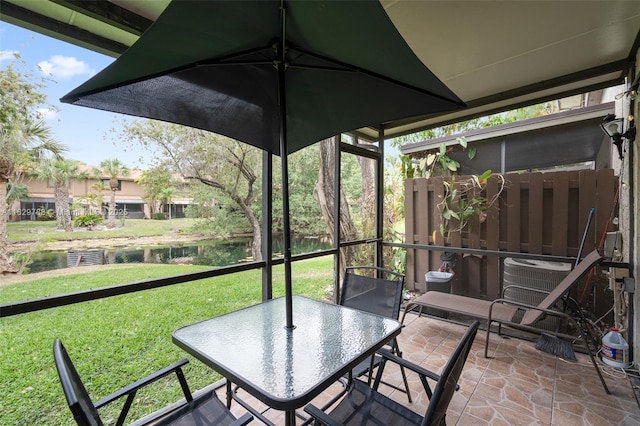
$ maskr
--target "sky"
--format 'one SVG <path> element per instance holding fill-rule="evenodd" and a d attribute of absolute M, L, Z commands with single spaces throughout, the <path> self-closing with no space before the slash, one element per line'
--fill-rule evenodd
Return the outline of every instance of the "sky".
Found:
<path fill-rule="evenodd" d="M 113 62 L 116 59 L 4 22 L 0 21 L 0 68 L 5 68 L 14 57 L 15 53 L 19 54 L 26 65 L 19 64 L 19 71 L 31 73 L 38 82 L 41 76 L 47 77 L 46 87 L 41 90 L 47 97 L 48 104 L 55 106 L 58 111 L 43 110 L 46 123 L 52 131 L 53 138 L 68 148 L 65 158 L 84 162 L 89 165 L 98 166 L 104 159 L 117 158 L 129 167 L 141 167 L 138 157 L 144 153 L 141 149 L 119 142 L 117 134 L 109 130 L 120 128 L 120 123 L 125 119 L 132 119 L 122 115 L 61 103 L 59 99 Z"/>
<path fill-rule="evenodd" d="M 54 139 L 67 147 L 65 158 L 72 160 L 78 160 L 88 165 L 99 166 L 100 162 L 107 159 L 116 158 L 131 168 L 144 168 L 152 162 L 141 161 L 142 157 L 149 158 L 149 153 L 134 144 L 120 142 L 118 136 L 123 120 L 134 120 L 136 118 L 94 109 L 61 103 L 59 99 L 111 64 L 116 59 L 4 22 L 0 20 L 0 69 L 5 68 L 17 52 L 26 64 L 18 69 L 33 75 L 39 83 L 41 77 L 47 77 L 46 87 L 41 90 L 47 97 L 47 103 L 54 106 L 58 111 L 45 111 L 46 124 L 50 127 Z M 397 156 L 399 151 L 387 144 L 387 156 Z"/>

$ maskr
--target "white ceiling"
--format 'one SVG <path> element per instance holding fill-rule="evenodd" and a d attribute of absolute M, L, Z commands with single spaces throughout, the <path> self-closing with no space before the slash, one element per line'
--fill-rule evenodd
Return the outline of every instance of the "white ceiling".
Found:
<path fill-rule="evenodd" d="M 469 106 L 459 112 L 385 124 L 385 135 L 392 136 L 455 121 L 600 88 L 621 83 L 632 65 L 640 28 L 640 1 L 441 1 L 381 0 L 383 7 L 416 55 L 455 93 Z M 108 2 L 65 0 L 0 0 L 0 19 L 116 57 L 137 39 L 139 35 L 163 10 L 169 0 L 112 0 Z M 363 134 L 376 136 L 376 129 L 361 129 Z"/>
<path fill-rule="evenodd" d="M 505 110 L 511 105 L 530 102 L 536 99 L 547 99 L 601 85 L 620 84 L 640 31 L 640 1 L 406 1 L 382 0 L 382 4 L 404 38 L 417 55 L 441 80 L 470 107 L 466 110 L 412 123 L 411 127 L 446 121 L 456 121 L 462 117 L 482 115 L 491 110 Z"/>

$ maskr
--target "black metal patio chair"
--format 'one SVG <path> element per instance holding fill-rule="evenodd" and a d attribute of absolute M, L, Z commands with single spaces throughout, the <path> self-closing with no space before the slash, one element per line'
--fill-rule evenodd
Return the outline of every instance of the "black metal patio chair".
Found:
<path fill-rule="evenodd" d="M 54 357 L 60 380 L 70 409 L 77 424 L 81 426 L 97 426 L 104 425 L 97 410 L 125 396 L 127 396 L 115 425 L 123 425 L 138 390 L 145 386 L 173 373 L 177 376 L 184 394 L 185 400 L 159 410 L 144 418 L 144 424 L 157 426 L 164 425 L 176 425 L 180 426 L 195 425 L 203 425 L 240 426 L 248 423 L 254 418 L 248 414 L 236 419 L 220 400 L 213 389 L 206 391 L 194 398 L 189 388 L 181 368 L 189 361 L 184 359 L 131 384 L 94 403 L 91 399 L 61 340 L 56 339 L 53 348 Z"/>
<path fill-rule="evenodd" d="M 439 375 L 394 355 L 387 351 L 380 351 L 382 359 L 372 388 L 361 380 L 353 380 L 347 394 L 331 412 L 326 413 L 310 403 L 303 409 L 314 418 L 317 424 L 331 426 L 354 425 L 364 426 L 369 425 L 420 426 L 445 425 L 446 412 L 454 393 L 459 387 L 457 383 L 460 377 L 471 347 L 478 330 L 479 321 L 475 320 L 464 334 L 450 358 Z M 377 391 L 385 365 L 387 361 L 392 361 L 418 374 L 429 399 L 429 403 L 424 417 Z M 436 381 L 436 385 L 432 391 L 427 379 Z"/>
<path fill-rule="evenodd" d="M 395 319 L 399 318 L 403 294 L 404 282 L 404 275 L 385 268 L 369 266 L 354 266 L 346 268 L 339 301 L 341 305 Z M 373 371 L 380 363 L 380 356 L 375 355 L 370 360 L 362 362 L 352 370 L 351 376 L 356 378 L 367 375 L 367 384 L 371 384 Z M 401 365 L 401 372 L 404 385 L 404 389 L 383 380 L 382 383 L 407 394 L 408 401 L 412 402 L 411 396 L 404 368 Z M 392 353 L 402 358 L 402 353 L 395 338 L 389 344 Z"/>

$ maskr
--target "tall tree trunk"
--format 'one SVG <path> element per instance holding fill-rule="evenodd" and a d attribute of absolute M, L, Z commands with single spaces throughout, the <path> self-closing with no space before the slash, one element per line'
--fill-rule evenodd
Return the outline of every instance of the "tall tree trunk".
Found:
<path fill-rule="evenodd" d="M 17 273 L 19 268 L 13 263 L 8 251 L 8 234 L 7 223 L 9 215 L 9 211 L 6 197 L 7 183 L 9 182 L 0 175 L 0 274 L 11 273 Z"/>
<path fill-rule="evenodd" d="M 340 189 L 340 219 L 339 217 L 340 233 L 339 237 L 334 235 L 334 225 L 335 221 L 334 212 L 335 198 L 334 189 L 335 175 L 334 177 L 335 161 L 334 149 L 337 141 L 337 137 L 323 140 L 320 145 L 320 165 L 319 176 L 314 189 L 314 198 L 319 204 L 323 217 L 325 223 L 329 231 L 330 236 L 334 241 L 349 240 L 353 240 L 357 235 L 357 231 L 351 218 L 346 197 L 343 191 Z M 352 248 L 342 248 L 340 254 L 340 260 L 339 269 L 340 279 L 342 279 L 345 267 L 350 263 L 353 252 Z"/>
<path fill-rule="evenodd" d="M 262 232 L 260 224 L 252 212 L 249 218 L 252 226 L 253 232 L 252 253 L 255 261 L 260 261 L 264 259 L 262 259 L 261 240 Z"/>
<path fill-rule="evenodd" d="M 67 232 L 71 232 L 73 231 L 71 223 L 71 215 L 69 205 L 69 191 L 66 185 L 56 185 L 55 192 L 55 209 L 56 215 L 57 229 L 63 229 Z"/>
<path fill-rule="evenodd" d="M 56 184 L 54 191 L 55 207 L 54 212 L 56 220 L 56 229 L 60 230 L 64 230 L 64 218 L 61 210 L 62 206 L 62 199 L 61 188 L 59 184 Z"/>
<path fill-rule="evenodd" d="M 248 219 L 252 228 L 253 239 L 252 244 L 252 255 L 255 261 L 262 261 L 261 240 L 262 231 L 261 228 L 260 223 L 252 211 L 251 206 L 246 203 L 242 198 L 237 195 L 227 192 L 228 195 L 233 199 L 235 203 L 239 205 Z"/>
<path fill-rule="evenodd" d="M 253 201 L 253 182 L 255 182 L 254 174 L 250 170 L 245 169 L 246 173 L 242 173 L 251 178 L 248 181 L 248 187 L 247 194 L 244 198 L 239 195 L 236 190 L 236 186 L 230 188 L 219 182 L 201 177 L 194 177 L 204 184 L 213 188 L 219 189 L 232 199 L 242 210 L 249 221 L 252 228 L 253 237 L 252 248 L 252 255 L 255 261 L 261 261 L 262 259 L 261 242 L 262 230 L 259 222 L 251 208 L 251 204 Z M 213 203 L 215 205 L 215 199 Z"/>
<path fill-rule="evenodd" d="M 367 157 L 355 156 L 360 168 L 362 179 L 362 195 L 360 208 L 362 213 L 363 223 L 363 230 L 365 238 L 366 236 L 376 237 L 375 232 L 375 220 L 376 206 L 375 202 L 376 182 L 375 178 L 376 174 L 376 161 Z"/>
<path fill-rule="evenodd" d="M 115 190 L 111 190 L 111 194 L 110 199 L 108 205 L 108 219 L 107 228 L 114 228 L 115 226 L 116 204 L 115 196 L 116 194 Z"/>

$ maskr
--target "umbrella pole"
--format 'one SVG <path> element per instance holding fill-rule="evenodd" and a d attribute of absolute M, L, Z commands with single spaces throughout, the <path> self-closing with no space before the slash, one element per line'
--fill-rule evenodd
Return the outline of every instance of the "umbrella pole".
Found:
<path fill-rule="evenodd" d="M 290 330 L 294 329 L 292 314 L 293 309 L 292 302 L 291 241 L 290 222 L 289 199 L 288 174 L 288 161 L 287 138 L 286 130 L 287 126 L 286 93 L 286 78 L 285 74 L 286 70 L 285 33 L 285 9 L 284 4 L 281 4 L 281 30 L 282 32 L 279 44 L 279 59 L 277 62 L 279 102 L 280 111 L 279 115 L 280 119 L 280 148 L 282 181 L 283 215 L 283 238 L 285 291 L 286 323 L 286 329 Z"/>
<path fill-rule="evenodd" d="M 281 137 L 285 131 L 281 129 L 281 134 L 280 147 L 281 153 L 282 175 L 283 219 L 284 257 L 285 290 L 286 308 L 286 328 L 291 329 L 295 328 L 292 317 L 292 283 L 291 260 L 291 246 L 289 202 L 288 179 L 288 160 L 286 152 L 286 138 Z"/>

